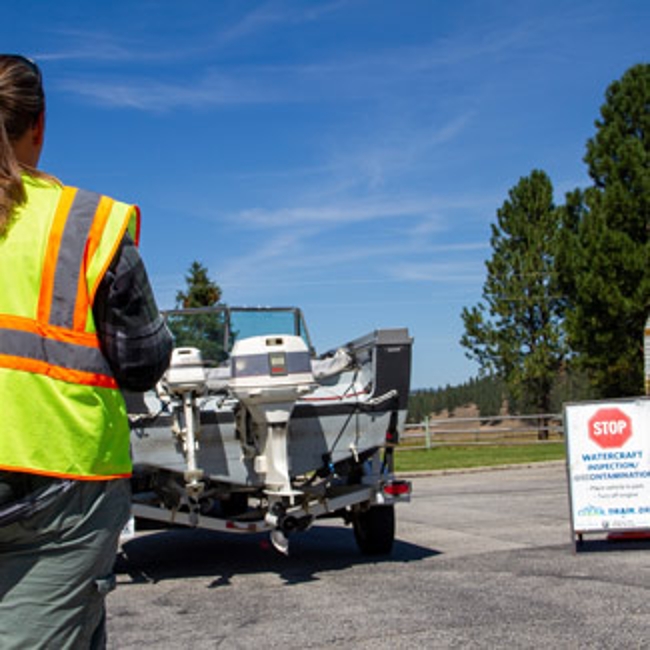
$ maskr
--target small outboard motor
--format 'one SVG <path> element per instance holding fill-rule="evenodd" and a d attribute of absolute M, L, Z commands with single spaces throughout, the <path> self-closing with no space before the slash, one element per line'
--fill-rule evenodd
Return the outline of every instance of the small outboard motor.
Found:
<path fill-rule="evenodd" d="M 163 378 L 162 382 L 166 391 L 182 401 L 182 410 L 178 408 L 173 408 L 173 420 L 172 431 L 182 442 L 186 458 L 186 471 L 184 472 L 185 488 L 191 503 L 191 517 L 193 522 L 197 522 L 198 512 L 198 499 L 204 488 L 203 478 L 204 474 L 202 469 L 197 466 L 196 453 L 198 446 L 198 441 L 197 437 L 200 431 L 200 415 L 195 399 L 206 391 L 206 369 L 199 349 L 192 347 L 180 347 L 173 350 L 169 366 Z"/>
<path fill-rule="evenodd" d="M 206 371 L 202 357 L 201 351 L 197 348 L 191 347 L 182 347 L 173 349 L 169 367 L 164 376 L 163 380 L 167 389 L 170 393 L 182 395 L 186 392 L 191 391 L 200 394 L 206 390 Z"/>

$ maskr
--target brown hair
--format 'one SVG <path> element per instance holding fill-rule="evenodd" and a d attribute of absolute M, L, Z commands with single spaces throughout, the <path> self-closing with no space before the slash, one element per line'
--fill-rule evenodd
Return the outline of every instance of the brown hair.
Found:
<path fill-rule="evenodd" d="M 6 233 L 15 207 L 25 201 L 26 197 L 21 175 L 22 170 L 41 176 L 36 170 L 26 168 L 17 161 L 12 145 L 23 136 L 27 130 L 34 125 L 45 109 L 45 100 L 40 70 L 31 60 L 19 55 L 0 55 L 0 237 Z"/>

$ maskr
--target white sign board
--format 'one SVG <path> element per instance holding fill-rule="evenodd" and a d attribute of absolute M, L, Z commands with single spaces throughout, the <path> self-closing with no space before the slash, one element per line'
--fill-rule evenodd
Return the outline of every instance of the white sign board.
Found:
<path fill-rule="evenodd" d="M 567 404 L 564 408 L 564 427 L 567 449 L 567 460 L 572 524 L 574 533 L 618 531 L 650 530 L 650 399 L 637 399 Z"/>

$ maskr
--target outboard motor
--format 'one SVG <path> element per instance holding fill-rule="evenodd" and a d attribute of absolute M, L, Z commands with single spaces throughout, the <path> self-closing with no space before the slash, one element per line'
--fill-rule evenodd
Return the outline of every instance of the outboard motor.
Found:
<path fill-rule="evenodd" d="M 301 337 L 289 335 L 251 337 L 236 342 L 231 353 L 231 378 L 229 382 L 229 389 L 248 411 L 262 436 L 255 460 L 255 471 L 264 475 L 268 495 L 289 496 L 295 494 L 291 487 L 287 451 L 288 424 L 296 401 L 314 390 L 316 386 L 312 372 L 309 350 Z"/>
<path fill-rule="evenodd" d="M 184 473 L 185 487 L 190 506 L 191 520 L 196 524 L 198 513 L 198 500 L 204 489 L 203 472 L 197 465 L 196 456 L 198 445 L 197 437 L 200 431 L 200 417 L 195 399 L 206 391 L 206 372 L 200 350 L 192 347 L 182 347 L 173 349 L 169 367 L 161 380 L 168 395 L 181 399 L 182 409 L 174 407 L 172 431 L 182 442 L 186 458 L 186 469 Z M 181 421 L 180 415 L 182 411 L 183 417 Z"/>

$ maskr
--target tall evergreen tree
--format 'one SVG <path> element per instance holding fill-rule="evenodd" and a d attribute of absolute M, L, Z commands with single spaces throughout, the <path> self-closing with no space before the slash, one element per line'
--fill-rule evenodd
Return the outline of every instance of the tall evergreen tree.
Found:
<path fill-rule="evenodd" d="M 509 198 L 497 212 L 497 223 L 492 225 L 491 245 L 494 253 L 487 263 L 487 277 L 483 289 L 483 301 L 471 309 L 464 308 L 462 314 L 465 330 L 461 343 L 467 350 L 467 356 L 478 361 L 482 372 L 495 373 L 505 381 L 509 393 L 522 410 L 534 409 L 538 413 L 549 413 L 552 387 L 565 357 L 565 347 L 561 324 L 565 302 L 558 294 L 554 272 L 558 227 L 558 212 L 554 205 L 552 183 L 544 171 L 534 170 L 509 191 Z"/>
<path fill-rule="evenodd" d="M 209 313 L 173 314 L 168 316 L 167 322 L 174 336 L 176 347 L 196 347 L 201 350 L 204 360 L 216 363 L 223 361 L 226 357 L 229 344 L 225 339 L 226 333 L 226 327 L 223 311 Z M 189 309 L 205 307 L 215 307 L 221 298 L 221 288 L 213 281 L 209 277 L 207 268 L 197 261 L 193 261 L 185 278 L 186 286 L 186 291 L 178 291 L 176 295 L 176 308 Z"/>
<path fill-rule="evenodd" d="M 605 102 L 600 111 L 601 118 L 595 122 L 596 134 L 588 141 L 585 159 L 594 186 L 569 194 L 563 212 L 564 234 L 563 252 L 559 260 L 563 289 L 570 299 L 571 307 L 567 312 L 566 325 L 569 343 L 581 368 L 586 370 L 599 397 L 614 397 L 642 394 L 643 390 L 643 363 L 642 338 L 650 304 L 650 64 L 641 64 L 631 68 L 607 89 Z"/>
<path fill-rule="evenodd" d="M 186 291 L 178 291 L 176 295 L 176 306 L 184 308 L 209 307 L 216 305 L 220 300 L 222 292 L 220 287 L 208 277 L 208 269 L 196 260 L 191 265 L 185 280 L 187 288 Z"/>

